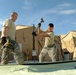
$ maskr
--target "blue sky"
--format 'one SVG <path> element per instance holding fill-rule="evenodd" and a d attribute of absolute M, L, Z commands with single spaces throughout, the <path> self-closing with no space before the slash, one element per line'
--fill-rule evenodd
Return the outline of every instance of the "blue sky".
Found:
<path fill-rule="evenodd" d="M 12 11 L 16 11 L 19 15 L 17 21 L 15 22 L 16 26 L 17 24 L 24 25 L 31 25 L 31 27 L 34 23 L 37 28 L 37 25 L 40 21 L 41 17 L 42 18 L 44 19 L 44 23 L 42 23 L 41 29 L 43 30 L 47 29 L 47 27 L 49 23 L 53 23 L 55 25 L 54 29 L 54 33 L 57 35 L 62 34 L 66 34 L 71 30 L 76 30 L 76 0 L 0 0 L 0 32 L 1 30 L 3 21 L 8 18 L 9 18 L 9 16 Z"/>

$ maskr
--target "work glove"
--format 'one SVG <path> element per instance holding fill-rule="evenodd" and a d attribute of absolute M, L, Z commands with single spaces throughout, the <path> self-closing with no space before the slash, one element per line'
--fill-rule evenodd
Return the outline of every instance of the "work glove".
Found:
<path fill-rule="evenodd" d="M 1 44 L 4 45 L 5 44 L 7 40 L 6 41 L 6 37 L 2 37 L 1 40 Z"/>
<path fill-rule="evenodd" d="M 38 27 L 41 27 L 41 23 L 40 24 L 39 22 Z"/>
<path fill-rule="evenodd" d="M 37 36 L 36 32 L 32 32 L 32 35 Z"/>
<path fill-rule="evenodd" d="M 1 40 L 2 41 L 1 44 L 4 45 L 0 48 L 2 49 L 6 47 L 11 48 L 9 49 L 13 49 L 13 45 L 9 37 L 2 37 Z"/>

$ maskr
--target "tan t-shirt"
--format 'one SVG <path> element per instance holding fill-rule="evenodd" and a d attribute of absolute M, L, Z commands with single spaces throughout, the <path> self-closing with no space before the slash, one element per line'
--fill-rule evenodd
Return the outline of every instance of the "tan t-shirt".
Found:
<path fill-rule="evenodd" d="M 47 34 L 51 37 L 45 37 L 45 45 L 47 46 L 55 44 L 54 43 L 54 32 L 47 32 Z"/>
<path fill-rule="evenodd" d="M 8 30 L 7 35 L 8 36 L 12 39 L 15 40 L 15 36 L 16 28 L 14 22 L 10 19 L 8 19 L 3 22 L 3 26 L 8 26 Z"/>

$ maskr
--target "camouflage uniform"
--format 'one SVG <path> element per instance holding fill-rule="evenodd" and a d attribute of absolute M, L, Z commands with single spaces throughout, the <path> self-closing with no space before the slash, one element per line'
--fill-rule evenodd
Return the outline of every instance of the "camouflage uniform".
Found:
<path fill-rule="evenodd" d="M 11 51 L 12 52 L 14 56 L 14 58 L 17 64 L 23 64 L 23 60 L 24 62 L 22 55 L 20 51 L 20 48 L 17 42 L 13 40 L 10 40 L 12 44 L 13 45 L 10 44 L 9 46 L 5 46 L 2 50 L 1 63 L 2 64 L 8 64 L 10 56 Z"/>

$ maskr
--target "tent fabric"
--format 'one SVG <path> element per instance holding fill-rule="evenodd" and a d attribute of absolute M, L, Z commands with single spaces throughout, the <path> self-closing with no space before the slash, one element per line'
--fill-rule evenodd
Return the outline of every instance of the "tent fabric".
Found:
<path fill-rule="evenodd" d="M 76 45 L 76 39 L 75 41 L 76 37 L 76 31 L 72 30 L 69 32 L 69 33 L 64 36 L 64 35 L 59 36 L 61 37 L 62 49 L 65 53 L 66 52 L 68 51 L 69 53 L 73 53 Z"/>
<path fill-rule="evenodd" d="M 57 63 L 52 64 L 54 63 L 50 64 L 52 63 L 46 64 L 41 65 L 43 64 L 28 64 L 22 65 L 12 64 L 4 65 L 0 65 L 0 75 L 40 75 L 38 74 L 45 75 L 65 75 L 63 74 L 68 75 L 72 75 L 70 74 L 75 75 L 76 73 L 76 62 L 73 62 L 69 63 L 59 63 L 55 64 Z"/>

